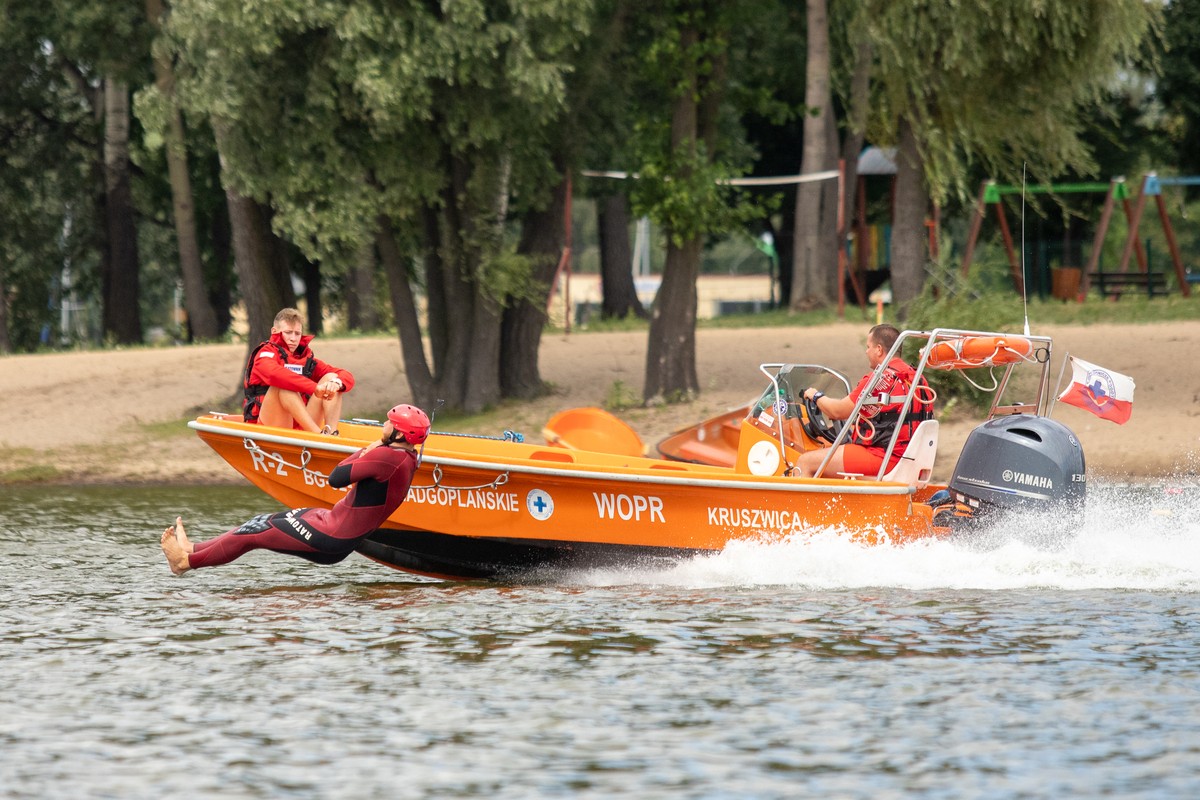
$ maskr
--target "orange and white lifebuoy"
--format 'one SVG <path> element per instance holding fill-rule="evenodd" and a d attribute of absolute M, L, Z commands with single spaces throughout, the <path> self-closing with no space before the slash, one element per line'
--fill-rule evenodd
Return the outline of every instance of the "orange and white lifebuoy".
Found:
<path fill-rule="evenodd" d="M 983 336 L 967 336 L 939 342 L 932 347 L 927 363 L 928 367 L 941 370 L 964 369 L 1010 364 L 1030 359 L 1034 347 L 1028 339 L 1018 336 L 993 337 Z"/>

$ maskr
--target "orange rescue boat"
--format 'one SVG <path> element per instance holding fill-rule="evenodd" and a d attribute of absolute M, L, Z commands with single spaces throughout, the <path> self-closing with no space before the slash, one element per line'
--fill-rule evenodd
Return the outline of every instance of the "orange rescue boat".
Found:
<path fill-rule="evenodd" d="M 815 378 L 849 389 L 845 377 L 818 365 L 763 364 L 768 387 L 760 400 L 738 414 L 736 456 L 730 466 L 653 458 L 634 452 L 606 452 L 603 436 L 592 439 L 587 449 L 528 443 L 517 433 L 487 436 L 433 431 L 422 448 L 420 465 L 405 503 L 359 547 L 361 553 L 385 565 L 415 573 L 453 579 L 512 579 L 541 569 L 608 566 L 715 553 L 737 540 L 768 541 L 831 528 L 864 543 L 899 542 L 953 534 L 956 523 L 994 507 L 1078 501 L 1082 496 L 1083 452 L 1060 443 L 1075 439 L 1064 427 L 1042 416 L 1048 401 L 1044 374 L 1033 401 L 1003 410 L 995 404 L 969 461 L 960 460 L 949 486 L 930 482 L 937 441 L 937 421 L 923 421 L 897 468 L 887 475 L 836 475 L 814 478 L 792 478 L 792 466 L 801 451 L 843 442 L 849 428 L 815 418 L 799 396 Z M 253 484 L 288 507 L 332 506 L 345 492 L 328 486 L 327 475 L 343 457 L 378 437 L 380 423 L 370 420 L 343 421 L 338 437 L 244 423 L 239 415 L 208 413 L 189 423 L 201 438 Z M 939 330 L 932 333 L 905 331 L 895 349 L 915 338 L 934 342 L 964 334 Z M 1035 437 L 1040 445 L 1027 474 L 1008 480 Z M 1050 339 L 1030 337 L 1048 357 L 1028 360 L 1048 370 Z M 718 423 L 721 438 L 733 427 L 731 416 Z M 1068 451 L 1065 457 L 1047 451 L 1061 446 Z M 625 430 L 620 448 L 630 446 Z M 1054 493 L 1053 485 L 1072 491 Z"/>

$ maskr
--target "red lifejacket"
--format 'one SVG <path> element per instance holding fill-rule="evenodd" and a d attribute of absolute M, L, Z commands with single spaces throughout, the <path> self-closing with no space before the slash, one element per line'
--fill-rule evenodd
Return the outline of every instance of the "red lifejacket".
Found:
<path fill-rule="evenodd" d="M 904 399 L 912 386 L 916 371 L 900 358 L 894 358 L 884 369 L 879 382 L 873 387 L 871 398 L 884 398 L 884 403 L 863 403 L 860 420 L 870 421 L 871 425 L 855 425 L 852 435 L 852 441 L 869 448 L 885 451 L 892 436 L 897 428 Z M 919 386 L 927 388 L 926 392 L 917 391 L 914 395 L 907 415 L 896 436 L 896 443 L 892 451 L 894 458 L 898 458 L 905 450 L 917 425 L 922 421 L 933 418 L 933 403 L 922 400 L 921 395 L 932 398 L 932 391 L 923 377 L 919 380 Z M 862 379 L 850 396 L 856 401 L 871 378 L 870 373 Z"/>
<path fill-rule="evenodd" d="M 243 384 L 244 388 L 243 413 L 244 421 L 257 423 L 261 409 L 262 400 L 269 388 L 267 384 L 251 383 L 255 362 L 263 348 L 270 347 L 274 348 L 283 364 L 292 367 L 286 348 L 274 342 L 266 341 L 256 346 L 250 353 L 244 372 Z M 316 368 L 316 360 L 311 350 L 307 350 L 307 359 L 300 366 L 299 374 L 311 380 Z"/>

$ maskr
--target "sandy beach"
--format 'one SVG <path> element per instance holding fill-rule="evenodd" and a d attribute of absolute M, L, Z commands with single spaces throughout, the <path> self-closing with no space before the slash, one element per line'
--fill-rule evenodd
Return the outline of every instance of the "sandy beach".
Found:
<path fill-rule="evenodd" d="M 0 430 L 0 482 L 107 483 L 242 483 L 241 478 L 188 429 L 186 421 L 207 410 L 235 411 L 245 346 L 230 344 L 0 357 L 5 393 L 25 406 Z M 1194 482 L 1200 474 L 1200 367 L 1196 355 L 1200 321 L 1139 325 L 1103 325 L 1038 328 L 1035 332 L 1055 337 L 1054 378 L 1067 352 L 1134 378 L 1137 385 L 1132 419 L 1122 427 L 1061 403 L 1052 416 L 1072 428 L 1083 443 L 1090 477 L 1117 481 L 1172 480 Z M 657 408 L 626 408 L 615 411 L 651 444 L 678 427 L 750 401 L 765 385 L 757 365 L 763 361 L 821 362 L 856 380 L 866 369 L 863 347 L 868 324 L 857 322 L 810 328 L 703 329 L 696 334 L 702 396 L 689 403 Z M 645 332 L 591 333 L 545 334 L 540 353 L 541 375 L 555 387 L 551 395 L 530 403 L 512 403 L 462 423 L 435 421 L 435 429 L 497 434 L 506 429 L 522 432 L 528 441 L 541 441 L 542 424 L 556 411 L 573 406 L 604 406 L 619 397 L 630 405 L 641 397 L 647 336 Z M 353 371 L 359 384 L 347 397 L 343 416 L 378 419 L 394 403 L 411 401 L 396 338 L 325 339 L 318 337 L 313 348 L 320 358 Z M 972 422 L 955 417 L 943 420 L 937 476 L 947 478 Z"/>

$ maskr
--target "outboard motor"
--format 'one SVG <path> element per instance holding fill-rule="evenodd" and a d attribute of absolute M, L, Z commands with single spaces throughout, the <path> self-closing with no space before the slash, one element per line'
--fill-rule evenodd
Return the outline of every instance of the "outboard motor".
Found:
<path fill-rule="evenodd" d="M 1069 511 L 1081 515 L 1086 492 L 1085 459 L 1080 443 L 1067 427 L 1049 418 L 1020 414 L 994 418 L 974 429 L 965 443 L 949 484 L 951 498 L 978 520 L 997 510 Z"/>

